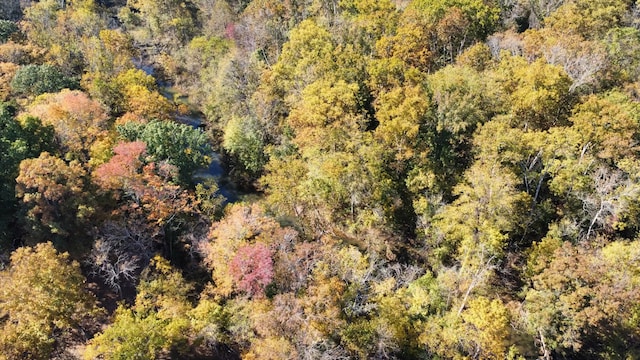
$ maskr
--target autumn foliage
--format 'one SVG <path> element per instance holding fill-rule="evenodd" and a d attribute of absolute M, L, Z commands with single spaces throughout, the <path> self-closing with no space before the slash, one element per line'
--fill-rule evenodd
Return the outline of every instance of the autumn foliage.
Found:
<path fill-rule="evenodd" d="M 253 245 L 246 245 L 239 248 L 229 265 L 229 271 L 235 282 L 238 289 L 252 296 L 263 296 L 266 286 L 270 284 L 274 275 L 271 251 L 264 243 L 257 243 Z"/>
<path fill-rule="evenodd" d="M 266 0 L 0 0 L 0 309 L 0 360 L 7 359 L 433 359 L 636 359 L 640 357 L 640 2 L 628 0 L 341 0 L 286 1 Z"/>

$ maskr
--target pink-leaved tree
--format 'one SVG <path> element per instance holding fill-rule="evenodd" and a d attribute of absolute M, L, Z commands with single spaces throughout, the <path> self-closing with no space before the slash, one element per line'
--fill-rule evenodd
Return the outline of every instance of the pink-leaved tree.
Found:
<path fill-rule="evenodd" d="M 257 243 L 240 247 L 237 251 L 235 256 L 229 264 L 229 269 L 238 289 L 250 295 L 259 297 L 264 296 L 266 286 L 271 283 L 274 275 L 272 256 L 272 252 L 267 245 L 258 241 Z"/>

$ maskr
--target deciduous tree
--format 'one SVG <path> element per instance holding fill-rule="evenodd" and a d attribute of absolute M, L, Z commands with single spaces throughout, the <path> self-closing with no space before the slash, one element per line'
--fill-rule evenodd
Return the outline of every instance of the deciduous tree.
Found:
<path fill-rule="evenodd" d="M 638 267 L 629 262 L 637 252 L 635 242 L 615 242 L 600 249 L 588 249 L 581 245 L 574 246 L 566 242 L 554 252 L 553 258 L 542 272 L 532 278 L 532 287 L 526 292 L 525 318 L 532 335 L 536 337 L 541 354 L 548 358 L 556 354 L 575 354 L 581 351 L 586 351 L 603 356 L 613 353 L 624 354 L 632 356 L 638 352 L 637 346 L 632 344 L 637 341 L 638 330 L 625 330 L 633 323 L 632 316 L 637 316 L 637 291 L 632 290 L 638 280 Z M 621 334 L 621 338 L 611 342 L 612 334 Z M 605 342 L 614 346 L 604 346 Z"/>
<path fill-rule="evenodd" d="M 44 124 L 53 126 L 59 141 L 69 158 L 74 158 L 84 161 L 89 161 L 89 151 L 92 145 L 98 140 L 106 137 L 109 125 L 107 112 L 103 106 L 80 91 L 66 89 L 58 93 L 41 95 L 27 109 L 28 114 L 40 118 Z"/>
<path fill-rule="evenodd" d="M 147 124 L 130 122 L 122 126 L 118 126 L 118 131 L 125 140 L 132 141 L 143 141 L 146 145 L 146 150 L 152 161 L 166 161 L 179 169 L 179 181 L 185 184 L 189 184 L 194 171 L 209 165 L 211 153 L 211 146 L 205 133 L 186 125 L 168 121 L 153 121 Z"/>
<path fill-rule="evenodd" d="M 157 256 L 145 270 L 138 288 L 135 304 L 130 308 L 120 305 L 116 311 L 114 322 L 107 327 L 91 341 L 85 354 L 86 359 L 101 357 L 107 359 L 154 359 L 169 353 L 173 349 L 177 349 L 186 342 L 189 323 L 187 313 L 191 307 L 186 297 L 192 289 L 177 270 L 171 267 L 167 260 Z"/>
<path fill-rule="evenodd" d="M 84 322 L 97 314 L 96 299 L 84 286 L 85 280 L 78 263 L 70 260 L 68 253 L 58 253 L 51 243 L 41 243 L 32 248 L 24 247 L 18 249 L 11 255 L 11 262 L 8 268 L 0 272 L 0 280 L 2 284 L 0 291 L 0 300 L 2 321 L 0 321 L 0 359 L 48 359 L 55 348 L 66 346 L 64 338 L 82 327 Z"/>
<path fill-rule="evenodd" d="M 80 163 L 73 161 L 69 163 L 44 151 L 38 158 L 26 159 L 21 162 L 19 175 L 16 179 L 16 194 L 19 199 L 21 208 L 24 214 L 24 220 L 25 240 L 31 244 L 51 239 L 60 248 L 67 250 L 80 250 L 90 228 L 88 226 L 94 211 L 86 191 L 86 171 Z"/>
<path fill-rule="evenodd" d="M 52 93 L 57 92 L 65 88 L 74 88 L 77 86 L 76 81 L 67 77 L 55 67 L 47 64 L 41 65 L 30 65 L 21 66 L 16 72 L 11 82 L 11 87 L 13 92 L 20 95 L 39 95 L 45 93 Z"/>
<path fill-rule="evenodd" d="M 18 206 L 15 189 L 16 185 L 16 179 L 19 174 L 19 166 L 21 161 L 27 158 L 37 157 L 43 151 L 55 151 L 53 132 L 52 126 L 43 126 L 39 118 L 27 117 L 19 121 L 15 117 L 15 109 L 6 104 L 0 104 L 0 150 L 4 155 L 0 160 L 0 206 L 5 210 L 0 218 L 0 247 L 7 247 L 11 245 L 15 228 L 15 224 Z"/>

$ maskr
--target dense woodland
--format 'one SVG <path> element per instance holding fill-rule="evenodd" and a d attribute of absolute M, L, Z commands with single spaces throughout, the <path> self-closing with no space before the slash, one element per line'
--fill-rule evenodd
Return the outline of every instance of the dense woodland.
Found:
<path fill-rule="evenodd" d="M 0 359 L 640 359 L 640 2 L 625 0 L 1 0 L 0 17 Z M 223 176 L 202 176 L 212 159 L 223 163 Z M 203 119 L 198 127 L 183 119 Z"/>

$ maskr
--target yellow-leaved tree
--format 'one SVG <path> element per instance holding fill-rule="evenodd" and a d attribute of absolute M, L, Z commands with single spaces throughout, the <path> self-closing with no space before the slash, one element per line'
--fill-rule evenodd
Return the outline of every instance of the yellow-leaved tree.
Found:
<path fill-rule="evenodd" d="M 32 247 L 21 247 L 12 254 L 10 266 L 0 274 L 0 359 L 48 359 L 55 348 L 64 348 L 65 343 L 76 330 L 86 328 L 87 320 L 98 314 L 95 297 L 84 287 L 85 280 L 78 263 L 70 260 L 68 253 L 58 253 L 51 243 L 42 243 Z"/>

